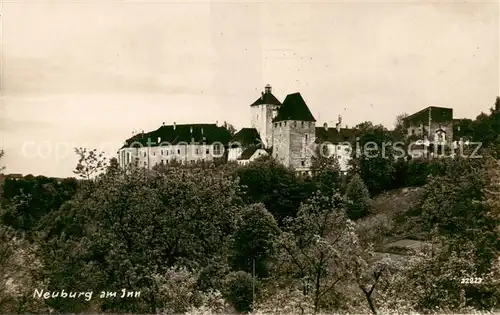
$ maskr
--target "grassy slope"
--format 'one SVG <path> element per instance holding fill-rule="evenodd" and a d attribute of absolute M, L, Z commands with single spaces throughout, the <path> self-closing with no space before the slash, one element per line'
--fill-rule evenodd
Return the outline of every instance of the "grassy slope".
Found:
<path fill-rule="evenodd" d="M 369 234 L 373 233 L 369 230 L 374 230 L 383 231 L 382 235 L 373 240 L 375 243 L 377 251 L 388 252 L 395 254 L 403 254 L 407 251 L 402 248 L 387 248 L 387 245 L 404 239 L 426 241 L 426 234 L 419 230 L 418 224 L 414 224 L 414 217 L 412 215 L 413 209 L 419 205 L 423 198 L 424 189 L 421 187 L 409 187 L 386 192 L 372 199 L 372 214 L 367 217 L 360 220 L 358 222 L 365 225 L 364 230 Z M 367 235 L 368 239 L 371 236 Z"/>

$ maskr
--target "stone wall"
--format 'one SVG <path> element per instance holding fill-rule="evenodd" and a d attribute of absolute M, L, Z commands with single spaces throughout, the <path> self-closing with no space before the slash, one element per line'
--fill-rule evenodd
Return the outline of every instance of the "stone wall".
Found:
<path fill-rule="evenodd" d="M 291 121 L 281 121 L 283 122 L 274 123 L 273 132 L 273 157 L 288 167 L 290 166 L 299 171 L 308 170 L 311 166 L 311 159 L 315 148 L 314 144 L 315 138 L 315 122 Z"/>

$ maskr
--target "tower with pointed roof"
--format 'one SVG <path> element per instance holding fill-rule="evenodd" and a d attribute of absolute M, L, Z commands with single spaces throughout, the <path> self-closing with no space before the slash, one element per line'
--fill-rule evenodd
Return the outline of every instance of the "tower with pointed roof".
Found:
<path fill-rule="evenodd" d="M 288 167 L 291 167 L 298 171 L 309 171 L 314 150 L 315 134 L 316 121 L 305 101 L 299 93 L 294 93 L 287 96 L 273 121 L 273 157 Z"/>
<path fill-rule="evenodd" d="M 272 88 L 268 83 L 265 87 L 264 93 L 263 91 L 260 97 L 253 103 L 251 105 L 251 126 L 256 129 L 259 135 L 262 142 L 262 148 L 268 148 L 272 146 L 273 133 L 273 125 L 272 121 L 275 117 L 282 103 L 272 94 Z"/>

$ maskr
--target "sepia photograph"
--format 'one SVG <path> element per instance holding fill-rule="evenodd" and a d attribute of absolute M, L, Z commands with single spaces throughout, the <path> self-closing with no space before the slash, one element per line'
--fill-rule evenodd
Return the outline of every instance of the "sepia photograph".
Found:
<path fill-rule="evenodd" d="M 369 314 L 500 314 L 500 0 L 351 0 L 0 0 L 0 314 L 162 314 L 208 315 L 225 314 L 272 315 Z"/>

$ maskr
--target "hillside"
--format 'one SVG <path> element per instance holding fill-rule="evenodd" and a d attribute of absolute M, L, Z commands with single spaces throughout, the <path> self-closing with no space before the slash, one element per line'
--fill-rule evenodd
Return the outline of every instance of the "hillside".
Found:
<path fill-rule="evenodd" d="M 426 245 L 426 234 L 419 230 L 418 225 L 412 224 L 413 218 L 412 213 L 415 207 L 419 205 L 423 198 L 424 190 L 422 187 L 408 187 L 389 191 L 376 196 L 372 201 L 372 213 L 368 216 L 358 221 L 363 227 L 366 237 L 375 243 L 376 249 L 379 257 L 383 257 L 387 253 L 392 260 L 398 260 L 403 259 Z M 378 230 L 381 235 L 375 236 Z"/>

